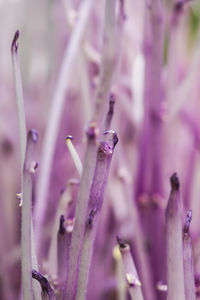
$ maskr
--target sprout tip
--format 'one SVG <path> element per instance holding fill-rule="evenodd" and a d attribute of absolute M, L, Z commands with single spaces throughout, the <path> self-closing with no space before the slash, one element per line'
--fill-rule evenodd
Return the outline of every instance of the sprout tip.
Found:
<path fill-rule="evenodd" d="M 19 31 L 18 29 L 15 33 L 12 43 L 11 48 L 12 53 L 13 51 L 17 51 L 18 49 L 18 43 L 17 43 L 19 36 Z"/>
<path fill-rule="evenodd" d="M 73 136 L 69 135 L 67 135 L 65 139 L 66 140 L 74 140 Z"/>
<path fill-rule="evenodd" d="M 125 249 L 127 246 L 127 244 L 117 235 L 116 239 L 118 244 L 120 245 L 118 246 L 122 249 Z"/>
<path fill-rule="evenodd" d="M 177 174 L 178 173 L 175 173 L 171 176 L 170 181 L 172 189 L 177 190 L 179 190 L 180 184 Z"/>

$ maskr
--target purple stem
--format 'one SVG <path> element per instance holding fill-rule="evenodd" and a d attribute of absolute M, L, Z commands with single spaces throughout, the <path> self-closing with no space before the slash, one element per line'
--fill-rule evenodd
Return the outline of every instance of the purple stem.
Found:
<path fill-rule="evenodd" d="M 26 146 L 26 124 L 24 108 L 23 90 L 22 83 L 20 67 L 19 59 L 18 54 L 18 48 L 19 30 L 17 30 L 14 36 L 11 47 L 12 62 L 13 66 L 13 71 L 15 83 L 16 97 L 17 108 L 18 116 L 19 131 L 20 143 L 21 166 L 21 173 L 23 173 L 23 168 L 25 156 Z"/>
<path fill-rule="evenodd" d="M 191 204 L 190 202 L 191 200 L 191 194 L 193 186 L 195 170 L 197 157 L 198 152 L 198 148 L 200 144 L 200 131 L 198 127 L 198 122 L 191 117 L 185 110 L 181 114 L 181 118 L 182 118 L 184 122 L 186 122 L 193 137 L 193 143 L 192 143 L 190 152 L 188 160 L 188 165 L 185 179 L 184 192 L 184 205 L 188 210 Z"/>
<path fill-rule="evenodd" d="M 154 280 L 155 286 L 157 281 L 165 277 L 165 271 L 162 265 L 164 254 L 164 241 L 163 237 L 164 231 L 164 215 L 159 205 L 154 205 L 153 201 L 156 197 L 162 200 L 163 189 L 162 170 L 163 163 L 162 156 L 162 152 L 163 128 L 161 112 L 162 102 L 161 80 L 163 60 L 163 39 L 164 35 L 163 30 L 163 9 L 161 0 L 153 0 L 148 7 L 146 3 L 144 26 L 144 37 L 143 48 L 145 59 L 144 99 L 144 114 L 143 127 L 141 131 L 141 141 L 139 155 L 139 164 L 136 195 L 137 202 L 143 194 L 149 199 L 150 204 L 144 212 L 144 230 L 145 234 L 148 238 L 150 246 L 150 253 L 151 263 L 154 269 Z M 162 230 L 157 230 L 158 226 Z M 159 242 L 160 247 L 157 246 Z M 152 300 L 154 298 L 148 298 Z"/>
<path fill-rule="evenodd" d="M 186 220 L 183 231 L 183 255 L 184 269 L 184 273 L 185 293 L 185 299 L 188 300 L 194 300 L 196 299 L 195 290 L 194 276 L 193 259 L 192 246 L 191 239 L 189 231 L 189 227 L 192 219 L 192 212 L 190 209 L 187 214 Z"/>
<path fill-rule="evenodd" d="M 57 234 L 57 262 L 58 260 L 57 264 L 58 268 L 57 273 L 59 281 L 61 284 L 62 285 L 64 284 L 65 276 L 69 262 L 69 250 L 71 239 L 73 226 L 71 225 L 65 226 L 65 219 L 64 215 L 61 215 L 60 218 L 59 230 Z"/>
<path fill-rule="evenodd" d="M 98 222 L 99 217 L 101 210 L 103 202 L 105 188 L 107 184 L 111 161 L 114 149 L 118 141 L 116 133 L 112 131 L 108 131 L 104 133 L 105 137 L 105 141 L 101 142 L 98 148 L 97 155 L 96 165 L 90 195 L 88 209 L 88 215 L 87 220 L 85 224 L 85 232 L 83 242 L 83 247 L 80 262 L 77 293 L 76 299 L 78 300 L 85 299 L 86 295 L 91 262 L 93 253 L 94 242 L 95 240 Z"/>
<path fill-rule="evenodd" d="M 171 180 L 171 191 L 168 202 L 166 210 L 166 239 L 167 261 L 167 286 L 168 284 L 167 300 L 175 299 L 178 300 L 185 300 L 184 281 L 183 256 L 182 228 L 182 206 L 180 192 L 180 185 L 179 180 L 175 172 L 171 177 L 170 182 Z"/>
<path fill-rule="evenodd" d="M 144 300 L 142 293 L 141 287 L 141 283 L 138 277 L 138 275 L 132 256 L 130 252 L 130 246 L 122 241 L 119 237 L 117 237 L 117 241 L 119 245 L 120 252 L 121 252 L 125 275 L 128 285 L 128 289 L 132 300 Z"/>
<path fill-rule="evenodd" d="M 32 283 L 32 278 L 31 274 L 32 270 L 32 250 L 31 239 L 32 231 L 31 233 L 32 221 L 32 174 L 34 171 L 34 165 L 33 156 L 35 147 L 35 143 L 37 142 L 38 137 L 38 133 L 33 129 L 28 132 L 27 140 L 27 144 L 25 158 L 23 176 L 23 183 L 22 206 L 22 220 L 21 231 L 22 265 L 22 282 L 23 300 L 29 300 L 33 298 Z"/>

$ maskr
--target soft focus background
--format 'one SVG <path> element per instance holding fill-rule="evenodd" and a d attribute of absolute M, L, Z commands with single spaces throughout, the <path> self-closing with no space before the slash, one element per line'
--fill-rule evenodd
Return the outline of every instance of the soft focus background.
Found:
<path fill-rule="evenodd" d="M 136 225 L 143 227 L 145 247 L 150 259 L 154 288 L 159 280 L 166 282 L 164 243 L 165 245 L 164 212 L 170 189 L 169 177 L 175 171 L 179 174 L 184 205 L 184 212 L 190 208 L 194 211 L 191 226 L 195 257 L 195 271 L 200 272 L 199 258 L 200 164 L 200 118 L 200 33 L 199 29 L 200 17 L 200 1 L 190 1 L 181 12 L 174 10 L 174 1 L 163 1 L 161 27 L 162 25 L 162 66 L 157 77 L 153 66 L 148 69 L 147 62 L 151 48 L 160 43 L 155 40 L 152 45 L 146 43 L 148 35 L 148 22 L 145 11 L 146 1 L 124 0 L 125 20 L 117 48 L 119 56 L 111 90 L 115 97 L 115 109 L 111 128 L 118 133 L 119 141 L 115 151 L 95 246 L 95 250 L 89 284 L 88 299 L 120 299 L 116 284 L 116 262 L 113 253 L 117 234 L 128 240 L 134 249 L 134 238 L 138 231 Z M 50 108 L 63 60 L 64 54 L 77 21 L 81 0 L 40 1 L 8 0 L 0 0 L 0 238 L 0 299 L 20 299 L 20 223 L 21 209 L 15 194 L 20 192 L 20 152 L 15 91 L 10 47 L 15 31 L 20 30 L 19 53 L 23 85 L 27 129 L 36 128 L 39 133 L 36 158 L 40 164 L 45 132 L 48 121 Z M 105 1 L 95 1 L 85 31 L 70 71 L 70 80 L 65 93 L 65 103 L 60 122 L 48 189 L 48 203 L 45 213 L 45 221 L 42 230 L 43 251 L 40 261 L 40 268 L 43 274 L 48 274 L 48 254 L 53 222 L 57 205 L 62 193 L 71 179 L 80 179 L 65 143 L 65 137 L 70 134 L 75 138 L 73 142 L 82 160 L 85 148 L 85 127 L 92 114 L 95 90 L 98 84 L 102 45 L 104 12 Z M 35 207 L 40 166 L 34 178 L 33 211 Z M 70 189 L 72 201 L 76 201 L 78 187 L 75 183 Z M 155 96 L 152 86 L 159 85 L 159 98 L 155 101 L 151 99 Z M 134 222 L 135 209 L 139 217 L 139 224 Z M 162 298 L 164 293 L 159 292 L 158 300 Z M 157 57 L 153 57 L 153 62 L 157 62 Z M 70 213 L 73 217 L 73 204 Z"/>

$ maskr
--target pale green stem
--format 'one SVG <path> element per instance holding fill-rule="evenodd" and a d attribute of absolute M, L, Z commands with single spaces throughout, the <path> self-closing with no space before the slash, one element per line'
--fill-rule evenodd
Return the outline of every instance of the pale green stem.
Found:
<path fill-rule="evenodd" d="M 26 150 L 24 167 L 23 174 L 23 191 L 22 198 L 23 196 L 22 211 L 22 215 L 21 238 L 22 263 L 22 283 L 23 299 L 28 300 L 33 299 L 32 280 L 32 240 L 31 242 L 32 220 L 32 175 L 34 168 L 33 154 L 34 152 L 34 145 L 38 137 L 37 133 L 32 129 L 28 134 L 27 141 L 27 145 Z"/>
<path fill-rule="evenodd" d="M 16 31 L 13 40 L 11 47 L 12 60 L 14 77 L 15 80 L 16 98 L 18 117 L 19 130 L 20 144 L 20 150 L 21 164 L 20 162 L 21 168 L 20 166 L 21 172 L 21 185 L 22 195 L 21 204 L 23 201 L 23 197 L 24 191 L 23 193 L 24 182 L 23 184 L 24 177 L 23 173 L 26 147 L 26 138 L 27 140 L 26 133 L 26 122 L 24 106 L 23 91 L 21 75 L 20 66 L 18 55 L 18 45 L 19 31 Z M 38 270 L 38 266 L 35 248 L 34 238 L 33 225 L 31 220 L 31 235 L 32 243 L 31 241 L 32 253 L 32 259 L 33 267 Z M 39 300 L 41 297 L 40 290 L 37 283 L 33 283 L 33 290 L 35 299 Z"/>
<path fill-rule="evenodd" d="M 23 174 L 23 168 L 25 155 L 26 145 L 26 123 L 24 107 L 23 91 L 21 75 L 19 60 L 18 55 L 18 45 L 19 31 L 16 31 L 13 40 L 11 47 L 12 61 L 13 67 L 13 71 L 15 83 L 16 95 L 16 99 L 18 116 L 19 132 L 20 142 L 20 146 L 21 166 L 21 174 Z"/>

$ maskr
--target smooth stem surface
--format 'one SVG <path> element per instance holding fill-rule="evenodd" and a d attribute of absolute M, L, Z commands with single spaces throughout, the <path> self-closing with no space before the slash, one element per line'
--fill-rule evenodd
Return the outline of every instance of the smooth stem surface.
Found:
<path fill-rule="evenodd" d="M 92 7 L 94 4 L 94 0 L 86 0 L 82 2 L 79 13 L 79 17 L 76 26 L 72 32 L 70 40 L 66 49 L 64 57 L 54 95 L 49 115 L 49 119 L 46 130 L 44 138 L 44 142 L 42 152 L 40 173 L 39 174 L 37 190 L 37 200 L 35 210 L 35 219 L 37 220 L 36 229 L 36 245 L 39 250 L 41 239 L 42 227 L 46 210 L 47 204 L 47 196 L 52 164 L 53 157 L 61 118 L 65 100 L 64 96 L 67 88 L 71 80 L 71 69 L 78 52 L 80 44 L 83 38 L 84 34 Z"/>
<path fill-rule="evenodd" d="M 23 172 L 25 155 L 26 147 L 26 121 L 24 107 L 23 91 L 21 75 L 20 66 L 18 55 L 18 44 L 17 44 L 19 36 L 19 31 L 16 31 L 13 40 L 11 47 L 12 60 L 14 77 L 15 81 L 16 96 L 17 110 L 18 116 L 19 132 L 20 144 L 20 148 L 21 168 L 20 166 L 21 172 L 21 181 L 22 197 L 23 195 Z M 31 221 L 31 232 L 32 244 L 31 242 L 32 248 L 32 262 L 35 269 L 38 269 L 38 265 L 37 260 L 35 248 L 34 238 L 33 225 Z M 39 300 L 40 299 L 41 299 L 40 291 L 37 284 L 34 283 L 33 286 L 34 297 Z M 22 203 L 23 201 L 23 196 L 22 198 Z"/>
<path fill-rule="evenodd" d="M 168 289 L 167 296 L 167 300 L 173 300 L 171 299 L 181 300 L 185 300 L 184 281 L 183 258 L 182 228 L 182 217 L 181 215 L 182 211 L 181 204 L 180 187 L 179 180 L 176 174 L 173 174 L 170 180 L 171 182 L 171 191 L 168 202 L 166 210 L 166 243 L 167 265 L 167 283 Z"/>
<path fill-rule="evenodd" d="M 193 259 L 192 246 L 191 239 L 189 231 L 189 228 L 192 217 L 192 212 L 193 211 L 189 210 L 186 220 L 183 232 L 183 255 L 184 269 L 184 273 L 185 293 L 185 299 L 188 300 L 195 300 L 196 298 L 195 290 L 194 275 Z"/>
<path fill-rule="evenodd" d="M 22 216 L 21 238 L 22 264 L 22 283 L 23 299 L 28 300 L 33 299 L 32 282 L 32 253 L 31 240 L 32 206 L 32 173 L 31 175 L 32 169 L 33 159 L 34 145 L 38 138 L 37 131 L 31 130 L 28 134 L 27 140 L 27 144 L 25 160 L 24 166 L 23 177 L 23 193 Z"/>
<path fill-rule="evenodd" d="M 138 277 L 138 275 L 132 256 L 130 252 L 130 248 L 128 244 L 124 243 L 120 238 L 117 238 L 118 244 L 119 244 L 119 248 L 122 258 L 124 269 L 125 275 L 128 285 L 128 289 L 132 300 L 144 300 L 142 293 L 141 287 L 141 283 Z"/>
<path fill-rule="evenodd" d="M 15 83 L 16 95 L 16 99 L 18 116 L 19 132 L 20 142 L 20 146 L 21 166 L 21 175 L 23 172 L 23 168 L 25 155 L 26 145 L 26 122 L 25 118 L 24 105 L 23 92 L 21 74 L 19 61 L 18 54 L 18 45 L 19 31 L 16 31 L 13 40 L 11 47 L 12 60 L 14 77 Z"/>
<path fill-rule="evenodd" d="M 32 268 L 36 270 L 38 270 L 39 269 L 38 264 L 38 262 L 36 252 L 35 243 L 33 226 L 33 222 L 31 219 L 31 245 L 32 261 Z M 38 282 L 34 281 L 32 282 L 33 286 L 33 290 L 34 298 L 36 300 L 40 300 L 41 298 L 41 290 L 39 285 Z"/>
<path fill-rule="evenodd" d="M 87 287 L 92 257 L 93 252 L 93 248 L 96 235 L 98 220 L 101 210 L 103 202 L 105 188 L 107 183 L 109 172 L 111 160 L 113 154 L 114 148 L 118 140 L 116 133 L 112 131 L 105 132 L 105 138 L 106 140 L 100 143 L 97 153 L 97 157 L 95 170 L 90 195 L 88 209 L 88 217 L 86 223 L 84 224 L 85 228 L 85 233 L 83 241 L 83 247 L 80 262 L 78 281 L 77 294 L 76 299 L 79 300 L 86 298 Z"/>
<path fill-rule="evenodd" d="M 64 221 L 65 223 L 65 219 L 63 215 L 61 215 L 60 219 L 60 223 L 59 230 L 57 234 L 57 259 L 58 270 L 57 273 L 59 281 L 62 284 L 64 284 L 65 277 L 65 273 L 69 264 L 69 250 L 71 239 L 73 227 L 73 221 L 72 223 L 65 226 Z"/>
<path fill-rule="evenodd" d="M 163 63 L 163 40 L 164 36 L 163 25 L 163 9 L 162 0 L 148 0 L 145 6 L 144 19 L 144 27 L 143 50 L 145 60 L 144 89 L 143 95 L 144 109 L 144 116 L 142 129 L 140 133 L 141 138 L 140 143 L 139 159 L 138 178 L 136 194 L 137 200 L 144 194 L 151 199 L 156 195 L 163 196 L 163 169 L 162 153 L 163 137 L 162 104 L 162 90 L 161 83 Z M 151 246 L 151 265 L 154 270 L 153 278 L 154 286 L 159 279 L 165 277 L 165 270 L 162 266 L 165 251 L 164 248 L 165 246 L 163 237 L 164 231 L 164 214 L 160 208 L 154 208 L 153 203 L 144 217 L 144 232 L 148 239 Z M 154 300 L 153 296 L 144 291 L 145 299 Z M 158 226 L 162 230 L 157 230 Z M 159 248 L 155 245 L 160 244 Z"/>
<path fill-rule="evenodd" d="M 161 166 L 162 168 L 161 153 L 162 124 L 161 113 L 162 100 L 161 93 L 161 76 L 163 60 L 163 9 L 161 0 L 150 0 L 149 3 L 145 5 L 144 22 L 144 34 L 143 49 L 145 60 L 144 96 L 144 113 L 143 132 L 142 132 L 140 157 L 138 185 L 138 194 L 145 193 L 162 193 L 162 185 L 161 178 L 162 173 Z"/>
<path fill-rule="evenodd" d="M 142 223 L 139 217 L 138 207 L 136 206 L 132 200 L 132 185 L 129 183 L 125 181 L 123 184 L 124 194 L 124 196 L 127 200 L 129 208 L 130 215 L 129 219 L 132 224 L 133 231 L 134 251 L 135 256 L 137 261 L 137 266 L 139 274 L 140 272 L 140 277 L 143 283 L 142 288 L 145 299 L 145 300 L 154 299 L 156 297 L 154 288 L 153 287 L 153 279 L 151 274 L 151 270 L 150 261 L 149 255 L 145 248 L 145 237 L 144 232 L 142 227 Z"/>
<path fill-rule="evenodd" d="M 116 65 L 117 53 L 116 44 L 117 38 L 116 21 L 115 9 L 116 7 L 116 0 L 106 1 L 105 10 L 105 16 L 104 33 L 103 40 L 104 42 L 102 51 L 101 66 L 100 83 L 97 91 L 94 112 L 93 117 L 93 121 L 101 123 L 106 107 L 107 100 L 112 82 L 113 74 Z"/>

